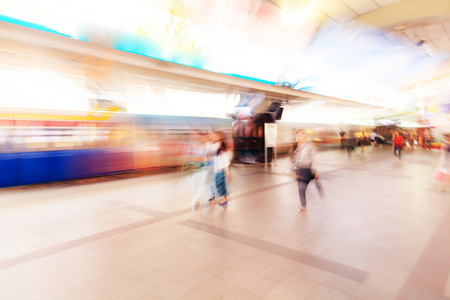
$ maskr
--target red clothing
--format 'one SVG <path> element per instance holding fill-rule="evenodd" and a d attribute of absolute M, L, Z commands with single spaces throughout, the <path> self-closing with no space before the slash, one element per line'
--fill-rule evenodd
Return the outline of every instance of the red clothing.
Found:
<path fill-rule="evenodd" d="M 394 138 L 394 147 L 401 147 L 403 146 L 404 138 L 400 135 L 396 136 Z"/>

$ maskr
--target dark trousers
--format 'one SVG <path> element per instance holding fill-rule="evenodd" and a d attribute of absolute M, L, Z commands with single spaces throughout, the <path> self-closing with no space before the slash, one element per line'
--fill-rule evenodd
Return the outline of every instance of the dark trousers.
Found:
<path fill-rule="evenodd" d="M 401 153 L 402 147 L 394 147 L 394 155 L 400 159 L 401 159 Z M 398 150 L 398 154 L 397 156 L 397 152 Z"/>
<path fill-rule="evenodd" d="M 300 199 L 301 206 L 306 207 L 306 191 L 308 184 L 309 183 L 298 181 L 298 188 Z"/>
<path fill-rule="evenodd" d="M 346 146 L 348 156 L 350 157 L 353 150 L 354 150 L 354 146 Z"/>

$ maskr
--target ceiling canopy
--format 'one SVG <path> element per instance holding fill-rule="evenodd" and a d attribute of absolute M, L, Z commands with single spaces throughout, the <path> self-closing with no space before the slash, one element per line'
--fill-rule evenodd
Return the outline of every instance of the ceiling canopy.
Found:
<path fill-rule="evenodd" d="M 227 0 L 190 2 L 181 0 L 79 1 L 38 1 L 0 0 L 2 7 L 0 33 L 0 75 L 5 83 L 21 72 L 38 76 L 63 76 L 79 97 L 100 97 L 125 101 L 150 101 L 148 90 L 180 89 L 205 93 L 243 93 L 264 91 L 268 96 L 286 100 L 294 110 L 303 105 L 320 102 L 312 112 L 331 119 L 336 102 L 343 108 L 341 122 L 355 120 L 355 104 L 358 118 L 363 115 L 365 119 L 382 118 L 387 115 L 416 116 L 423 118 L 439 117 L 440 123 L 447 123 L 450 101 L 450 7 L 447 0 L 254 0 L 247 1 Z M 14 94 L 10 88 L 10 93 L 0 92 L 0 106 L 10 102 Z"/>

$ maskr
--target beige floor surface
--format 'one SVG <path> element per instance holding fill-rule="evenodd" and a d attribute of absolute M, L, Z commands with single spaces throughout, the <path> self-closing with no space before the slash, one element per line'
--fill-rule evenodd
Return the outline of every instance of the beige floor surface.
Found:
<path fill-rule="evenodd" d="M 403 151 L 403 162 L 395 163 L 390 149 L 369 148 L 363 156 L 357 149 L 349 159 L 345 152 L 338 150 L 319 152 L 316 161 L 325 195 L 322 199 L 313 183 L 307 190 L 308 210 L 304 215 L 296 214 L 299 203 L 296 181 L 286 174 L 286 158 L 279 159 L 276 166 L 233 166 L 229 202 L 225 207 L 207 205 L 207 201 L 196 209 L 192 205 L 190 179 L 176 172 L 85 184 L 54 185 L 44 188 L 21 188 L 0 190 L 0 299 L 283 299 L 450 299 L 450 187 L 439 193 L 437 183 L 432 177 L 436 165 L 438 152 Z"/>

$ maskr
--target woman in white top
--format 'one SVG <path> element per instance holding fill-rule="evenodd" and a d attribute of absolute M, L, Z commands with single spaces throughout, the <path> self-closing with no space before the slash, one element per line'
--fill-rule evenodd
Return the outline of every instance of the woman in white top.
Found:
<path fill-rule="evenodd" d="M 218 198 L 223 197 L 223 201 L 218 203 L 222 206 L 228 203 L 227 193 L 228 194 L 226 181 L 226 177 L 230 178 L 231 176 L 229 171 L 230 159 L 230 154 L 228 150 L 226 145 L 224 136 L 222 132 L 216 132 L 216 142 L 219 143 L 217 152 L 213 160 L 213 174 L 215 188 Z"/>
<path fill-rule="evenodd" d="M 309 183 L 312 179 L 317 178 L 318 174 L 314 170 L 314 161 L 316 150 L 316 148 L 312 142 L 308 141 L 306 133 L 303 129 L 298 130 L 296 135 L 297 145 L 296 149 L 294 153 L 293 167 L 293 171 L 297 178 L 300 201 L 300 207 L 298 210 L 299 213 L 303 213 L 306 212 L 306 190 Z"/>

